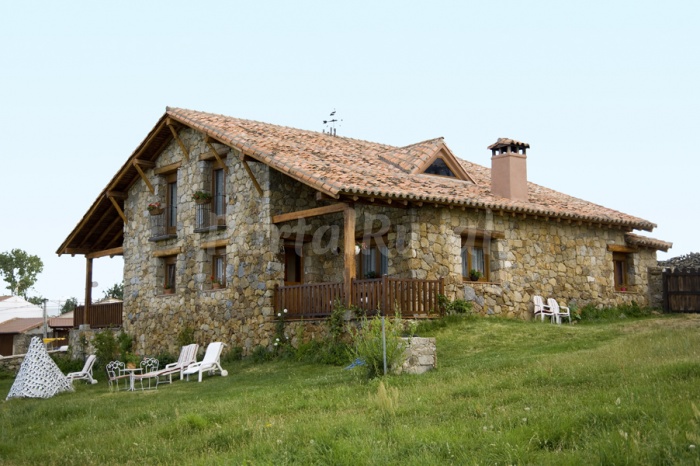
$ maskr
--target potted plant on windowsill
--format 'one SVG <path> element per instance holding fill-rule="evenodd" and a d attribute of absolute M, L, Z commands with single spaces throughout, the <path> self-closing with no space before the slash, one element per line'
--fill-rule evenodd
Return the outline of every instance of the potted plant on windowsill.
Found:
<path fill-rule="evenodd" d="M 174 293 L 174 285 L 172 284 L 165 284 L 164 287 L 164 294 L 165 294 L 169 295 Z"/>
<path fill-rule="evenodd" d="M 480 281 L 478 280 L 482 277 L 482 273 L 479 271 L 475 269 L 471 269 L 469 273 L 469 277 L 471 281 Z"/>
<path fill-rule="evenodd" d="M 212 289 L 216 290 L 221 288 L 221 283 L 216 277 L 212 275 L 211 277 L 212 285 Z"/>
<path fill-rule="evenodd" d="M 212 194 L 208 192 L 204 191 L 196 191 L 192 196 L 194 201 L 198 204 L 206 204 L 211 202 L 212 198 Z"/>
<path fill-rule="evenodd" d="M 158 215 L 162 214 L 164 209 L 163 208 L 160 202 L 153 202 L 148 205 L 147 209 L 150 215 Z"/>

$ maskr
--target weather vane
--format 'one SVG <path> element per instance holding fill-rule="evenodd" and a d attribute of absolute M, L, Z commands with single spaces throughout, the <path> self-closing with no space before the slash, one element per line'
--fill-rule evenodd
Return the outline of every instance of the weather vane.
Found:
<path fill-rule="evenodd" d="M 329 115 L 330 119 L 326 120 L 323 120 L 323 124 L 326 125 L 322 133 L 326 133 L 326 130 L 328 130 L 328 134 L 335 136 L 336 134 L 336 123 L 340 123 L 344 120 L 335 118 L 336 111 L 335 108 Z"/>

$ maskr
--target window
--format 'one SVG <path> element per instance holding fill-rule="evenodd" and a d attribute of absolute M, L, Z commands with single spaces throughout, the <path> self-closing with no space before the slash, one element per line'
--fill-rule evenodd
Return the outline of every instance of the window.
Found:
<path fill-rule="evenodd" d="M 457 177 L 448 166 L 442 158 L 437 158 L 423 173 L 442 176 L 453 177 Z"/>
<path fill-rule="evenodd" d="M 627 264 L 628 256 L 627 254 L 618 252 L 613 252 L 614 285 L 616 291 L 627 291 L 628 285 L 628 268 Z"/>
<path fill-rule="evenodd" d="M 177 255 L 167 256 L 163 258 L 163 265 L 164 269 L 163 278 L 163 289 L 165 293 L 169 293 L 168 289 L 169 290 L 175 290 L 177 282 L 176 281 L 176 269 Z"/>
<path fill-rule="evenodd" d="M 357 261 L 358 273 L 358 278 L 365 279 L 374 278 L 378 278 L 388 274 L 388 248 L 383 244 L 378 245 L 375 243 L 362 250 Z"/>
<path fill-rule="evenodd" d="M 167 184 L 166 189 L 166 234 L 172 235 L 177 233 L 177 173 L 174 173 L 167 176 L 166 180 Z"/>
<path fill-rule="evenodd" d="M 212 268 L 211 271 L 212 283 L 217 283 L 224 288 L 226 285 L 226 252 L 225 248 L 217 248 L 212 256 L 211 264 Z"/>
<path fill-rule="evenodd" d="M 225 214 L 225 195 L 226 197 L 224 172 L 223 168 L 217 168 L 213 170 L 212 179 L 213 183 L 213 201 L 212 212 L 217 216 L 221 216 Z"/>
<path fill-rule="evenodd" d="M 285 285 L 303 284 L 303 260 L 302 256 L 298 255 L 294 246 L 285 247 L 285 260 L 284 279 Z"/>
<path fill-rule="evenodd" d="M 490 281 L 490 276 L 489 269 L 490 255 L 486 243 L 483 238 L 479 238 L 463 237 L 461 254 L 462 260 L 462 275 L 464 280 L 473 280 L 472 271 L 478 271 L 477 281 Z"/>

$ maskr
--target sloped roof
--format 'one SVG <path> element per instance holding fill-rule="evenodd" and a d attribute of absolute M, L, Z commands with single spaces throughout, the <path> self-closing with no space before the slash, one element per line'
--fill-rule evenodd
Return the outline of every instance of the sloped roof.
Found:
<path fill-rule="evenodd" d="M 15 318 L 10 320 L 0 323 L 0 334 L 8 334 L 23 333 L 30 330 L 37 328 L 43 324 L 43 318 Z"/>
<path fill-rule="evenodd" d="M 573 197 L 532 183 L 528 183 L 529 197 L 527 201 L 510 200 L 490 193 L 490 169 L 471 162 L 455 158 L 469 176 L 467 181 L 446 177 L 417 173 L 438 151 L 454 157 L 441 137 L 401 147 L 394 146 L 209 113 L 168 107 L 166 112 L 101 194 L 56 253 L 84 254 L 120 246 L 123 239 L 123 224 L 111 203 L 123 201 L 106 197 L 109 192 L 126 192 L 139 176 L 135 164 L 139 161 L 154 162 L 162 149 L 174 138 L 165 122 L 174 122 L 195 129 L 220 142 L 237 149 L 245 155 L 332 197 L 373 197 L 417 203 L 433 203 L 566 219 L 617 226 L 627 230 L 639 229 L 651 231 L 656 225 L 652 222 Z"/>
<path fill-rule="evenodd" d="M 639 235 L 632 233 L 625 233 L 625 242 L 633 246 L 649 248 L 656 250 L 660 250 L 665 252 L 672 247 L 672 243 L 649 237 Z"/>

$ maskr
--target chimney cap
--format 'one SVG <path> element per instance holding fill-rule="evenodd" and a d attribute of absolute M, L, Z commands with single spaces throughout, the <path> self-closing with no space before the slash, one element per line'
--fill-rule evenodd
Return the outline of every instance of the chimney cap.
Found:
<path fill-rule="evenodd" d="M 497 142 L 487 147 L 487 149 L 492 150 L 504 148 L 509 146 L 513 146 L 515 148 L 526 148 L 524 149 L 530 148 L 530 145 L 527 143 L 508 138 L 498 138 Z"/>

